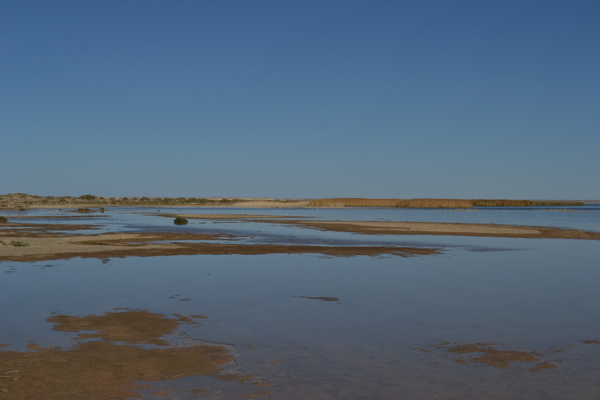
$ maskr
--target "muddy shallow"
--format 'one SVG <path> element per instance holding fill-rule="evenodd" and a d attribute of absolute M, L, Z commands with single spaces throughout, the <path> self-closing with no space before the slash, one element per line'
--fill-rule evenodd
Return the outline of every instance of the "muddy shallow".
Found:
<path fill-rule="evenodd" d="M 600 370 L 599 269 L 600 249 L 596 240 L 577 240 L 426 236 L 401 237 L 356 235 L 349 232 L 331 232 L 260 222 L 191 221 L 186 227 L 176 227 L 166 218 L 135 214 L 133 210 L 107 210 L 105 217 L 93 219 L 101 228 L 82 232 L 90 234 L 156 232 L 166 234 L 213 235 L 211 244 L 347 247 L 405 247 L 439 249 L 439 253 L 409 257 L 341 257 L 307 253 L 161 255 L 153 257 L 107 257 L 28 262 L 0 262 L 1 342 L 0 382 L 5 398 L 63 398 L 56 386 L 37 386 L 45 397 L 31 395 L 32 385 L 16 384 L 29 373 L 38 381 L 54 376 L 53 385 L 64 381 L 74 390 L 98 390 L 86 398 L 118 398 L 128 392 L 131 398 L 227 399 L 232 398 L 331 399 L 341 398 L 476 399 L 530 398 L 535 399 L 598 399 Z M 205 349 L 196 346 L 210 346 L 215 361 L 201 371 L 192 359 L 203 360 Z M 97 360 L 98 368 L 84 374 L 91 360 Z M 113 390 L 100 379 L 112 375 Z M 567 228 L 581 229 L 576 222 Z"/>

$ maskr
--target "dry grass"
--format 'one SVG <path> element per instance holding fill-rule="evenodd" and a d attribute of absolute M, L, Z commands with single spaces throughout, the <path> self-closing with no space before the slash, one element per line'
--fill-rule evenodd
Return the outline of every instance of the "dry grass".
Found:
<path fill-rule="evenodd" d="M 461 208 L 484 207 L 517 207 L 540 206 L 584 206 L 583 202 L 540 201 L 522 200 L 492 199 L 488 200 L 482 199 L 475 200 L 461 199 L 380 199 L 355 198 L 329 198 L 325 199 L 313 199 L 309 201 L 309 206 L 314 207 L 388 207 L 411 208 Z"/>

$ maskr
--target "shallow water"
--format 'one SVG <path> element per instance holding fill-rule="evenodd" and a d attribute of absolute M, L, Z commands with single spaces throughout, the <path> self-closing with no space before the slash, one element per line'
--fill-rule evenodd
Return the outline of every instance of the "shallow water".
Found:
<path fill-rule="evenodd" d="M 69 346 L 74 333 L 54 331 L 46 319 L 53 313 L 81 316 L 104 313 L 117 308 L 143 309 L 155 313 L 209 316 L 200 326 L 181 326 L 182 336 L 232 345 L 237 367 L 270 383 L 276 399 L 404 398 L 409 399 L 596 399 L 600 398 L 600 344 L 592 342 L 600 339 L 600 242 L 588 240 L 530 239 L 432 236 L 361 235 L 255 222 L 222 222 L 191 220 L 187 226 L 173 226 L 172 219 L 148 214 L 148 209 L 121 208 L 64 223 L 102 224 L 100 231 L 156 231 L 215 232 L 249 236 L 248 243 L 427 246 L 442 248 L 442 254 L 406 258 L 340 257 L 329 258 L 310 255 L 206 255 L 142 258 L 78 259 L 26 263 L 0 262 L 1 342 L 12 346 L 1 350 L 23 350 L 31 339 L 43 346 Z M 358 209 L 290 210 L 181 209 L 181 213 L 225 213 L 291 215 L 337 220 L 396 220 L 536 225 L 600 231 L 600 207 L 594 206 L 581 211 L 548 211 L 544 209 L 481 210 L 467 211 Z M 244 385 L 201 376 L 153 383 L 154 388 L 170 388 L 170 398 L 238 398 L 251 392 Z M 480 354 L 455 355 L 447 350 L 456 344 L 495 343 L 495 349 L 539 353 L 537 362 L 513 362 L 505 369 L 472 360 Z M 62 211 L 36 210 L 18 215 L 75 215 Z M 558 367 L 534 373 L 529 370 L 544 361 Z M 191 395 L 191 387 L 203 387 L 209 391 Z M 339 301 L 323 301 L 306 297 L 337 297 Z M 144 398 L 163 398 L 146 389 Z M 166 213 L 177 213 L 179 209 L 160 209 Z"/>

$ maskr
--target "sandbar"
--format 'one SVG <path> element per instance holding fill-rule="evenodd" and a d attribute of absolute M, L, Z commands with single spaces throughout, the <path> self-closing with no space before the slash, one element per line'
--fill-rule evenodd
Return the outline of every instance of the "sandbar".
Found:
<path fill-rule="evenodd" d="M 220 235 L 185 233 L 163 233 L 159 232 L 143 233 L 110 233 L 87 235 L 53 235 L 49 233 L 25 232 L 18 236 L 4 236 L 0 230 L 0 238 L 5 244 L 0 246 L 0 261 L 18 261 L 22 262 L 78 258 L 102 258 L 135 256 L 142 257 L 184 255 L 254 255 L 277 254 L 313 254 L 336 257 L 367 256 L 379 257 L 384 256 L 394 256 L 407 257 L 421 255 L 440 254 L 439 249 L 429 248 L 385 246 L 328 246 L 306 245 L 254 244 L 241 244 L 236 241 L 242 238 L 229 235 Z M 25 242 L 27 246 L 12 246 L 8 243 L 14 240 Z"/>
<path fill-rule="evenodd" d="M 174 216 L 190 219 L 213 219 L 234 220 L 247 221 L 295 225 L 319 230 L 377 235 L 436 235 L 459 236 L 494 237 L 521 238 L 585 239 L 590 240 L 600 240 L 600 233 L 588 231 L 532 226 L 486 224 L 456 223 L 418 222 L 383 221 L 327 221 L 299 220 L 273 217 L 269 219 L 264 216 L 238 216 L 231 214 L 211 214 L 210 216 L 197 214 L 178 214 Z"/>

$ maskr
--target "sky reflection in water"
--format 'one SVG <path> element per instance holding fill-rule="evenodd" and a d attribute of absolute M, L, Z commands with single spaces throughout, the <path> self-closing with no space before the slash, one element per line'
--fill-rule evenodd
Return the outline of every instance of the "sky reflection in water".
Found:
<path fill-rule="evenodd" d="M 171 219 L 144 215 L 138 210 L 108 210 L 102 218 L 90 218 L 107 225 L 104 230 L 157 230 L 214 231 L 252 234 L 251 243 L 373 244 L 430 245 L 446 249 L 441 255 L 406 258 L 382 257 L 326 258 L 312 255 L 186 256 L 100 260 L 77 259 L 27 263 L 0 263 L 0 296 L 3 324 L 0 343 L 11 343 L 10 350 L 24 350 L 30 339 L 44 346 L 69 346 L 73 334 L 53 331 L 45 320 L 54 312 L 70 315 L 102 314 L 115 308 L 145 309 L 155 313 L 209 316 L 200 326 L 181 326 L 183 336 L 233 345 L 237 362 L 248 372 L 265 378 L 277 391 L 276 398 L 409 398 L 414 399 L 479 398 L 597 399 L 600 393 L 597 383 L 600 372 L 600 344 L 581 342 L 600 339 L 598 308 L 600 301 L 600 248 L 597 241 L 575 240 L 420 236 L 372 236 L 310 230 L 294 226 L 274 226 L 264 223 L 192 223 L 184 227 L 173 227 Z M 451 344 L 494 343 L 497 349 L 536 352 L 539 362 L 513 362 L 507 370 L 472 360 L 481 354 L 454 355 L 441 345 L 446 341 Z M 484 217 L 481 211 L 456 213 L 423 211 L 421 220 L 466 217 L 462 222 L 507 223 L 524 211 L 492 210 Z M 524 218 L 527 222 L 539 219 L 538 225 L 580 228 L 590 225 L 577 214 L 539 211 L 539 216 Z M 236 386 L 208 377 L 191 377 L 163 384 L 174 390 L 187 388 L 194 379 L 213 394 L 225 388 L 236 398 Z M 397 210 L 325 210 L 329 219 L 376 220 Z M 255 214 L 301 214 L 323 217 L 319 210 L 255 210 Z M 529 371 L 542 361 L 558 366 L 555 370 Z M 300 297 L 338 297 L 330 302 Z M 180 392 L 181 398 L 195 398 L 188 392 Z"/>

